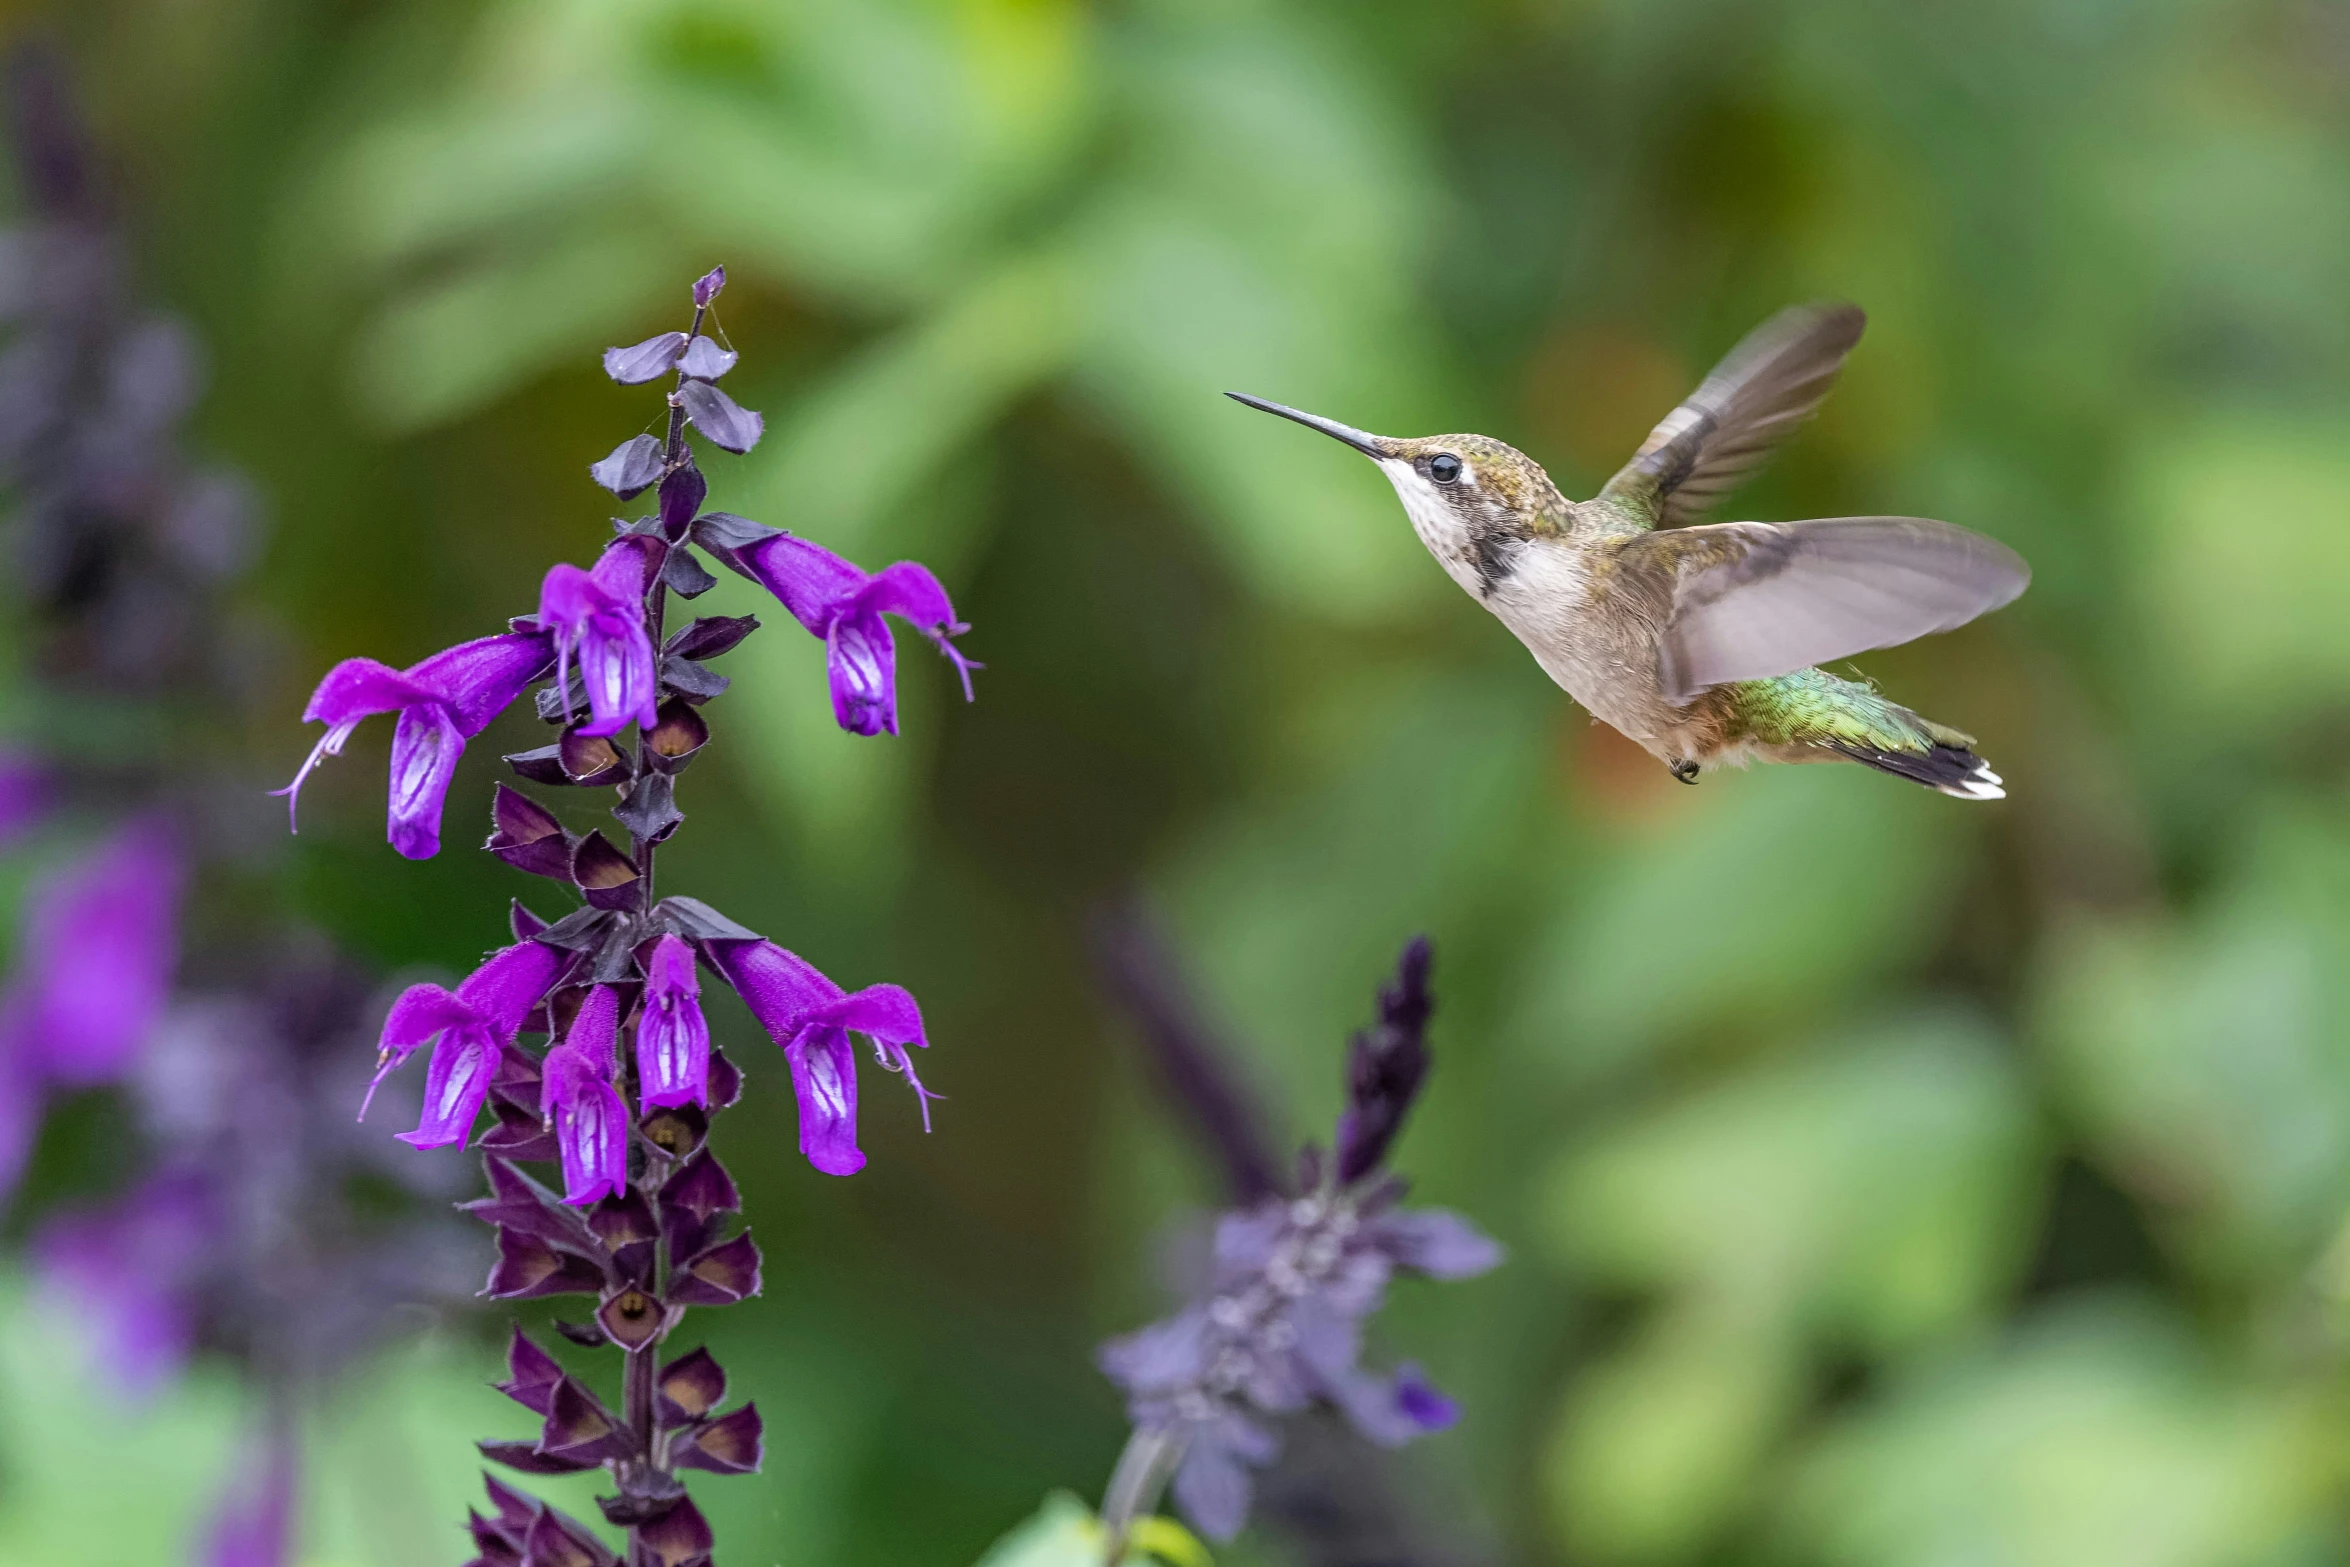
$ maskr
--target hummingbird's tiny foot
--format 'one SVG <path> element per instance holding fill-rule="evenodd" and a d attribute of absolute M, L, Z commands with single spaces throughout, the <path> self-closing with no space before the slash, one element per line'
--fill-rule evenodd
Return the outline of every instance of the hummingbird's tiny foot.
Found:
<path fill-rule="evenodd" d="M 1681 760 L 1670 763 L 1670 771 L 1677 780 L 1686 785 L 1695 785 L 1698 781 L 1699 763 L 1693 760 Z"/>

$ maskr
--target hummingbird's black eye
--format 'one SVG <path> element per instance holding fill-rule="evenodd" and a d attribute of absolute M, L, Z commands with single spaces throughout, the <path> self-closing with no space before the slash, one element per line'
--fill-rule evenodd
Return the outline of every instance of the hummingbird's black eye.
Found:
<path fill-rule="evenodd" d="M 1430 475 L 1437 483 L 1449 485 L 1457 481 L 1462 469 L 1461 459 L 1449 453 L 1441 453 L 1430 459 L 1428 470 Z"/>

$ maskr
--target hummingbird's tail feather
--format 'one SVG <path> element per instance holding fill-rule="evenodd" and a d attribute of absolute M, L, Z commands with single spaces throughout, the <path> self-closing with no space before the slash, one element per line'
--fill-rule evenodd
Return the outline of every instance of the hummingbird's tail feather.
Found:
<path fill-rule="evenodd" d="M 1896 776 L 1903 777 L 1958 799 L 1989 800 L 2005 798 L 2003 779 L 1969 748 L 1935 743 L 1923 753 L 1898 750 L 1884 750 L 1843 743 L 1832 743 L 1830 748 L 1851 759 Z"/>
<path fill-rule="evenodd" d="M 2005 798 L 2003 781 L 1974 750 L 1973 737 L 1934 722 L 1890 700 L 1868 684 L 1842 679 L 1815 668 L 1765 680 L 1740 682 L 1716 689 L 1731 699 L 1738 738 L 1777 760 L 1848 759 L 1967 801 Z"/>

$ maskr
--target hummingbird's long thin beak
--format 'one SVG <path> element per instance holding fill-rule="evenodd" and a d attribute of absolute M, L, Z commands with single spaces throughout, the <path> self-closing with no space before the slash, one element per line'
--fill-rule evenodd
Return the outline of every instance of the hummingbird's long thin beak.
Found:
<path fill-rule="evenodd" d="M 1383 459 L 1389 455 L 1387 444 L 1382 438 L 1330 419 L 1238 392 L 1226 392 L 1226 396 L 1249 407 L 1287 418 L 1339 440 L 1374 460 Z"/>

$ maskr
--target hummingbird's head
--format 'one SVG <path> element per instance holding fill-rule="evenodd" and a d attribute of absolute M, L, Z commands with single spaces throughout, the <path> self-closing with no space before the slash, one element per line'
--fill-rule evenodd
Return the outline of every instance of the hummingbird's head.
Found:
<path fill-rule="evenodd" d="M 1538 463 L 1504 443 L 1475 433 L 1401 439 L 1374 435 L 1335 421 L 1241 393 L 1226 393 L 1242 404 L 1305 424 L 1357 450 L 1375 462 L 1393 485 L 1422 541 L 1457 578 L 1471 572 L 1477 581 L 1473 591 L 1488 592 L 1508 571 L 1517 545 L 1534 536 L 1561 532 L 1571 515 L 1568 503 Z"/>

